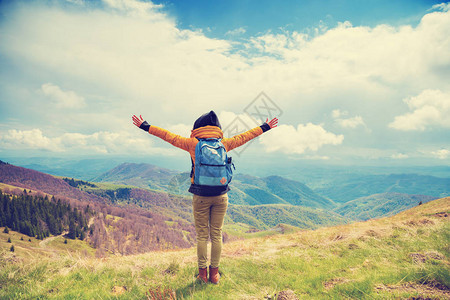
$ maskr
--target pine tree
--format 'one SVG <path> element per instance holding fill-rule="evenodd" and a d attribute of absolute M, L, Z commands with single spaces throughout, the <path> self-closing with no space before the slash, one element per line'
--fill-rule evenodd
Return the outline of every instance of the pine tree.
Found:
<path fill-rule="evenodd" d="M 12 243 L 11 238 L 8 238 L 7 242 L 10 243 Z"/>
<path fill-rule="evenodd" d="M 15 250 L 14 245 L 12 245 L 10 249 L 11 252 L 14 252 Z"/>
<path fill-rule="evenodd" d="M 76 227 L 73 219 L 71 218 L 69 222 L 69 230 L 68 237 L 71 239 L 75 239 L 76 237 Z"/>
<path fill-rule="evenodd" d="M 9 233 L 9 230 L 8 226 L 4 226 L 6 227 L 4 228 L 3 233 Z"/>

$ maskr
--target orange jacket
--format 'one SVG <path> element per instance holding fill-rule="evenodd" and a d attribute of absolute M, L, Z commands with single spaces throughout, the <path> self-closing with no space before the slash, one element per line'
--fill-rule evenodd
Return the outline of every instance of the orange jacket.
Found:
<path fill-rule="evenodd" d="M 259 126 L 250 130 L 230 138 L 223 138 L 223 132 L 218 126 L 206 126 L 198 128 L 192 131 L 190 138 L 183 137 L 179 135 L 172 133 L 167 130 L 151 125 L 148 132 L 183 150 L 188 151 L 191 156 L 193 164 L 195 161 L 195 149 L 198 142 L 198 138 L 221 138 L 224 146 L 227 152 L 242 145 L 260 135 L 263 133 L 263 129 Z M 194 178 L 192 175 L 191 182 L 193 183 Z"/>

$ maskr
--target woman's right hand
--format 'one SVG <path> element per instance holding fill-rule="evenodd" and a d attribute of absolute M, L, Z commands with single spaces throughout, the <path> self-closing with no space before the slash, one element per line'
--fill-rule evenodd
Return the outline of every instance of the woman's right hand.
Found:
<path fill-rule="evenodd" d="M 276 117 L 271 120 L 269 122 L 267 117 L 266 122 L 270 127 L 271 129 L 275 127 L 277 127 L 278 121 L 278 120 Z"/>

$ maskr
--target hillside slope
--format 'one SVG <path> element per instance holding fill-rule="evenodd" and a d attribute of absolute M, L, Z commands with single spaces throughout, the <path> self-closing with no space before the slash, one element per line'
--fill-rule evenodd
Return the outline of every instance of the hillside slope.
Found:
<path fill-rule="evenodd" d="M 234 222 L 248 224 L 260 230 L 272 228 L 279 224 L 287 224 L 304 229 L 315 229 L 319 227 L 348 223 L 349 219 L 331 211 L 322 210 L 299 206 L 280 204 L 272 204 L 268 205 L 257 205 L 253 206 L 243 205 L 230 205 L 227 211 L 227 216 Z"/>
<path fill-rule="evenodd" d="M 46 247 L 53 247 L 53 253 L 38 251 L 37 243 L 20 240 L 18 235 L 12 233 L 8 234 L 16 248 L 15 252 L 10 252 L 11 243 L 6 242 L 7 235 L 0 230 L 0 298 L 99 298 L 140 299 L 159 292 L 175 296 L 179 299 L 262 299 L 279 295 L 293 294 L 302 299 L 448 299 L 450 295 L 450 250 L 448 246 L 450 239 L 450 197 L 432 201 L 408 210 L 392 217 L 345 225 L 235 242 L 225 244 L 221 264 L 222 278 L 219 285 L 199 285 L 194 279 L 196 268 L 196 253 L 194 248 L 176 251 L 148 253 L 123 257 L 114 256 L 104 259 L 95 259 L 86 251 L 76 253 L 75 245 L 64 246 L 61 240 L 55 240 Z M 35 256 L 28 255 L 32 250 Z"/>
<path fill-rule="evenodd" d="M 83 201 L 91 201 L 101 203 L 106 203 L 107 200 L 98 196 L 89 194 L 71 186 L 63 180 L 44 173 L 29 169 L 12 165 L 4 162 L 0 162 L 0 182 L 23 188 L 34 189 L 39 190 L 57 197 L 67 197 Z"/>
<path fill-rule="evenodd" d="M 331 208 L 335 206 L 333 202 L 319 195 L 305 185 L 299 182 L 278 176 L 270 176 L 261 178 L 253 176 L 241 174 L 237 174 L 233 179 L 231 186 L 230 196 L 235 196 L 235 204 L 246 204 L 250 205 L 271 204 L 288 204 L 316 208 Z M 238 197 L 239 192 L 245 193 L 245 197 Z"/>
<path fill-rule="evenodd" d="M 393 215 L 405 210 L 413 207 L 421 203 L 425 203 L 435 199 L 436 197 L 420 195 L 414 195 L 395 193 L 384 193 L 382 194 L 377 194 L 366 197 L 362 197 L 345 203 L 334 210 L 337 213 L 354 220 L 365 220 Z"/>
<path fill-rule="evenodd" d="M 145 190 L 126 188 L 118 190 L 129 197 L 127 203 L 114 203 L 106 191 L 96 187 L 94 188 L 101 193 L 89 193 L 69 185 L 66 181 L 44 173 L 0 162 L 0 188 L 4 190 L 5 194 L 19 194 L 24 189 L 31 195 L 40 197 L 46 195 L 50 198 L 54 197 L 83 211 L 88 207 L 94 211 L 94 218 L 87 239 L 97 250 L 100 256 L 107 252 L 113 252 L 123 254 L 141 253 L 153 250 L 183 248 L 192 246 L 195 242 L 195 230 L 192 221 L 192 214 L 185 211 L 190 209 L 191 203 L 180 197 L 172 197 L 165 193 L 159 193 Z M 83 186 L 79 188 L 87 189 L 89 187 Z M 11 205 L 14 213 L 14 204 Z M 43 226 L 42 231 L 47 231 Z"/>

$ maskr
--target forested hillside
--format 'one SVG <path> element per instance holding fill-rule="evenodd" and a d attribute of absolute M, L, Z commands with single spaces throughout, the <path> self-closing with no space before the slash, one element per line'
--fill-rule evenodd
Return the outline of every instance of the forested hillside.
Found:
<path fill-rule="evenodd" d="M 257 205 L 253 206 L 243 205 L 230 205 L 227 212 L 228 217 L 234 222 L 239 223 L 246 223 L 260 230 L 272 228 L 280 224 L 289 224 L 304 229 L 313 229 L 325 226 L 332 226 L 349 222 L 349 219 L 333 212 L 305 207 L 281 204 L 272 204 L 270 205 Z"/>
<path fill-rule="evenodd" d="M 3 194 L 0 189 L 0 227 L 4 227 L 24 234 L 30 237 L 35 237 L 39 239 L 43 239 L 51 235 L 60 235 L 67 230 L 67 237 L 73 239 L 77 238 L 84 239 L 88 228 L 88 219 L 93 213 L 88 206 L 82 211 L 71 207 L 71 205 L 53 197 L 50 200 L 48 196 L 28 194 L 25 189 L 22 194 L 16 195 Z"/>
<path fill-rule="evenodd" d="M 68 204 L 79 211 L 83 211 L 89 206 L 94 216 L 91 221 L 86 239 L 97 251 L 98 255 L 102 256 L 107 253 L 118 253 L 125 254 L 140 253 L 155 250 L 191 247 L 195 242 L 195 230 L 192 222 L 181 219 L 174 219 L 172 215 L 166 215 L 161 211 L 144 208 L 131 201 L 125 205 L 121 203 L 114 203 L 107 197 L 82 191 L 86 186 L 73 187 L 63 180 L 43 173 L 7 164 L 0 163 L 0 184 L 3 194 L 15 195 L 19 196 L 23 193 L 23 189 L 27 189 L 29 196 L 45 197 L 45 195 L 58 199 L 63 203 Z M 144 202 L 153 203 L 160 201 L 161 204 L 166 204 L 161 197 L 153 197 L 146 195 Z M 29 222 L 33 222 L 32 215 Z"/>

